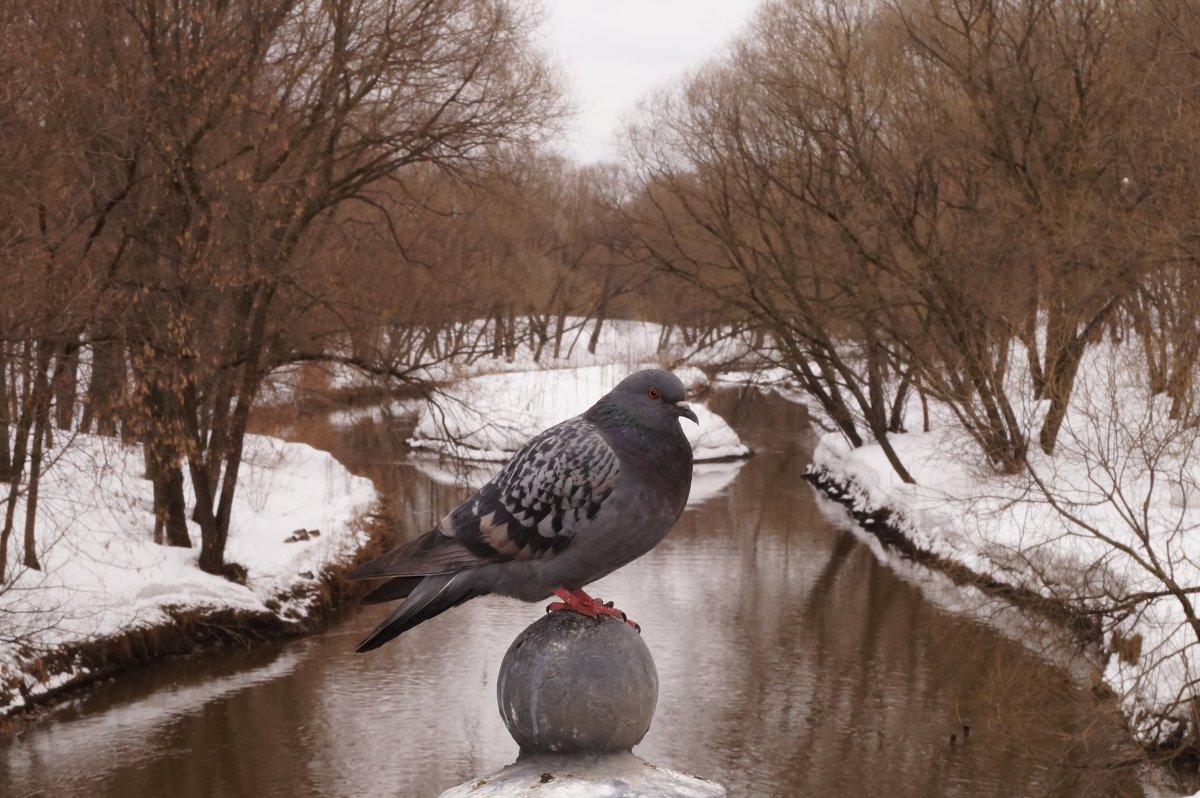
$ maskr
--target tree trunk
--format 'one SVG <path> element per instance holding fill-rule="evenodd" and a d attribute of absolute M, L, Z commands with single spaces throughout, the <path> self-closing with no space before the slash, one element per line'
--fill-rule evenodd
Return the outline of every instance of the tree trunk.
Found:
<path fill-rule="evenodd" d="M 566 312 L 557 314 L 554 335 L 553 356 L 556 361 L 562 357 L 562 344 L 565 336 L 566 320 Z"/>
<path fill-rule="evenodd" d="M 1166 390 L 1167 382 L 1167 352 L 1161 335 L 1156 334 L 1154 327 L 1150 322 L 1147 292 L 1144 288 L 1133 296 L 1126 306 L 1131 317 L 1133 328 L 1140 340 L 1144 355 L 1150 394 L 1156 395 Z"/>
<path fill-rule="evenodd" d="M 908 471 L 893 448 L 886 430 L 881 428 L 880 433 L 876 435 L 876 439 L 893 470 L 905 484 L 915 484 L 915 480 Z"/>
<path fill-rule="evenodd" d="M 23 474 L 27 457 L 29 437 L 33 424 L 32 392 L 31 387 L 32 375 L 28 365 L 31 354 L 32 341 L 25 340 L 21 360 L 26 366 L 20 380 L 21 386 L 18 417 L 15 430 L 16 434 L 10 466 L 9 490 L 5 510 L 4 526 L 0 533 L 0 578 L 7 572 L 8 548 L 14 521 L 16 505 L 19 497 L 21 478 Z"/>
<path fill-rule="evenodd" d="M 908 396 L 912 382 L 912 374 L 913 370 L 910 366 L 903 376 L 895 394 L 889 416 L 887 428 L 890 433 L 899 433 L 904 432 L 905 413 Z"/>
<path fill-rule="evenodd" d="M 518 346 L 517 335 L 517 325 L 515 317 L 510 315 L 507 320 L 506 328 L 504 337 L 505 347 L 504 353 L 506 362 L 511 363 L 515 360 L 515 357 Z"/>
<path fill-rule="evenodd" d="M 206 456 L 201 450 L 188 459 L 197 499 L 193 519 L 201 526 L 200 568 L 206 572 L 222 574 L 227 571 L 224 556 L 250 411 L 263 378 L 262 369 L 266 343 L 266 325 L 274 294 L 273 287 L 265 287 L 256 294 L 248 293 L 243 318 L 249 322 L 245 345 L 242 349 L 246 356 L 236 388 L 236 400 L 225 431 L 220 435 L 214 430 L 212 441 L 221 440 L 221 449 L 209 448 Z M 199 420 L 196 404 L 193 398 L 186 420 L 195 430 Z M 228 406 L 229 400 L 222 394 L 216 402 Z"/>
<path fill-rule="evenodd" d="M 1047 358 L 1046 381 L 1047 393 L 1050 403 L 1047 414 L 1039 433 L 1039 444 L 1044 452 L 1049 455 L 1053 453 L 1069 404 L 1078 370 L 1087 345 L 1100 336 L 1108 317 L 1117 305 L 1118 297 L 1113 297 L 1087 322 L 1082 331 L 1078 331 L 1078 322 L 1067 318 L 1065 313 L 1059 311 L 1057 323 L 1054 312 L 1048 325 L 1046 354 Z"/>
<path fill-rule="evenodd" d="M 143 446 L 146 463 L 146 475 L 153 485 L 155 522 L 154 541 L 159 544 L 188 548 L 193 545 L 188 533 L 183 475 L 178 457 L 164 450 L 161 442 L 148 440 Z"/>
<path fill-rule="evenodd" d="M 872 433 L 893 470 L 905 484 L 914 484 L 915 480 L 907 470 L 891 444 L 888 432 L 887 408 L 883 388 L 885 362 L 882 349 L 874 340 L 867 340 L 868 404 L 863 409 Z"/>
<path fill-rule="evenodd" d="M 30 456 L 30 468 L 27 495 L 25 505 L 24 548 L 23 562 L 26 567 L 37 570 L 41 570 L 36 547 L 36 521 L 39 498 L 43 458 L 43 444 L 49 428 L 49 414 L 47 410 L 43 419 L 41 411 L 34 427 L 32 448 Z"/>
<path fill-rule="evenodd" d="M 539 363 L 549 337 L 547 328 L 548 320 L 544 320 L 532 314 L 529 317 L 529 333 L 530 343 L 533 348 L 533 362 Z M 533 321 L 536 317 L 537 321 Z"/>
<path fill-rule="evenodd" d="M 603 304 L 598 310 L 592 331 L 590 336 L 587 350 L 589 354 L 595 355 L 599 340 L 603 323 L 605 322 L 606 310 Z"/>
<path fill-rule="evenodd" d="M 96 434 L 112 437 L 117 436 L 123 395 L 128 379 L 126 371 L 124 347 L 121 341 L 102 333 L 92 344 L 92 373 L 84 399 L 80 429 L 84 431 L 90 430 L 94 422 Z"/>
<path fill-rule="evenodd" d="M 77 338 L 65 342 L 57 358 L 53 382 L 55 397 L 55 424 L 59 430 L 69 430 L 73 427 L 78 386 L 78 356 L 80 345 Z"/>
<path fill-rule="evenodd" d="M 1053 361 L 1053 369 L 1047 372 L 1047 397 L 1050 403 L 1039 434 L 1039 446 L 1048 455 L 1053 454 L 1068 407 L 1084 348 L 1084 344 L 1077 336 L 1073 336 L 1069 345 L 1060 349 Z"/>
<path fill-rule="evenodd" d="M 192 542 L 188 533 L 183 473 L 179 461 L 167 464 L 163 476 L 163 500 L 165 511 L 164 519 L 167 545 L 176 547 L 191 548 Z"/>
<path fill-rule="evenodd" d="M 191 472 L 197 502 L 193 511 L 193 520 L 200 526 L 201 546 L 199 558 L 200 569 L 208 573 L 220 574 L 224 567 L 224 538 L 220 535 L 211 504 L 212 497 L 211 486 L 205 484 L 201 486 L 197 481 L 197 469 L 193 466 Z M 207 477 L 203 478 L 207 483 Z"/>
<path fill-rule="evenodd" d="M 1037 335 L 1040 301 L 1039 280 L 1037 267 L 1031 258 L 1029 269 L 1031 284 L 1028 288 L 1027 300 L 1024 322 L 1020 329 L 1019 338 L 1026 351 L 1027 364 L 1030 372 L 1034 397 L 1036 399 L 1043 399 L 1046 387 L 1045 376 L 1038 350 Z"/>
<path fill-rule="evenodd" d="M 1176 333 L 1170 366 L 1170 372 L 1165 387 L 1165 391 L 1172 401 L 1169 415 L 1172 420 L 1183 420 L 1190 423 L 1191 419 L 1195 386 L 1195 376 L 1197 363 L 1200 359 L 1200 337 L 1193 326 L 1181 327 Z"/>
<path fill-rule="evenodd" d="M 31 407 L 34 421 L 32 435 L 32 449 L 30 454 L 28 490 L 25 511 L 24 540 L 24 566 L 34 569 L 42 569 L 37 556 L 36 539 L 36 522 L 42 472 L 44 447 L 50 433 L 51 373 L 53 351 L 56 347 L 47 340 L 42 340 L 37 345 L 33 393 L 31 399 Z"/>
<path fill-rule="evenodd" d="M 10 398 L 9 393 L 8 370 L 7 346 L 0 342 L 0 482 L 8 481 L 11 477 L 12 458 L 10 452 L 11 442 L 9 428 L 12 421 L 10 415 Z"/>
<path fill-rule="evenodd" d="M 657 353 L 661 354 L 668 348 L 673 329 L 673 324 L 667 323 L 662 326 L 657 345 Z"/>
<path fill-rule="evenodd" d="M 504 344 L 505 340 L 504 323 L 504 315 L 501 308 L 498 305 L 493 312 L 494 326 L 492 353 L 492 357 L 499 359 L 504 356 Z"/>
<path fill-rule="evenodd" d="M 836 385 L 832 380 L 825 382 L 812 370 L 807 357 L 792 357 L 792 374 L 798 378 L 805 390 L 819 402 L 826 413 L 851 445 L 856 448 L 863 445 L 863 439 L 858 431 L 852 414 Z"/>

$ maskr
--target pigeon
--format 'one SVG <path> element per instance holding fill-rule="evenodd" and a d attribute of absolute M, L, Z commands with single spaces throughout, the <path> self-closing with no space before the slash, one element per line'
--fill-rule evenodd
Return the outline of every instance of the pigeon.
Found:
<path fill-rule="evenodd" d="M 541 432 L 521 447 L 490 481 L 441 519 L 432 530 L 350 571 L 350 580 L 388 578 L 363 599 L 364 604 L 404 599 L 357 647 L 359 653 L 373 650 L 419 624 L 473 598 L 491 593 L 533 602 L 557 596 L 548 611 L 572 610 L 593 617 L 625 614 L 582 590 L 586 586 L 646 553 L 664 538 L 685 509 L 691 483 L 692 453 L 679 419 L 699 420 L 685 399 L 684 384 L 671 372 L 651 368 L 631 374 L 585 412 Z"/>

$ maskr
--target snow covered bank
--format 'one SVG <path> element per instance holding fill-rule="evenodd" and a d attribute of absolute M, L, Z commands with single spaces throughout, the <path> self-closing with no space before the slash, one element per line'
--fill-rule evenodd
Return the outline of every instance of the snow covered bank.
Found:
<path fill-rule="evenodd" d="M 1196 736 L 1190 705 L 1200 671 L 1200 628 L 1190 619 L 1200 581 L 1200 431 L 1169 418 L 1161 397 L 1151 397 L 1138 370 L 1116 346 L 1094 346 L 1082 367 L 1073 402 L 1053 457 L 1032 446 L 1027 474 L 1003 475 L 992 471 L 946 409 L 931 404 L 931 431 L 893 435 L 890 442 L 917 484 L 900 482 L 877 444 L 851 449 L 839 435 L 825 434 L 814 454 L 813 470 L 848 493 L 851 507 L 859 513 L 889 512 L 890 522 L 914 547 L 967 567 L 977 574 L 1098 618 L 1104 634 L 1104 681 L 1115 690 L 1141 739 L 1151 745 Z M 1023 409 L 1029 430 L 1036 431 L 1045 403 L 1031 403 Z"/>
<path fill-rule="evenodd" d="M 643 365 L 608 364 L 560 370 L 509 371 L 472 377 L 455 383 L 433 402 L 423 407 L 410 445 L 466 459 L 504 461 L 531 437 L 547 427 L 582 412 L 630 373 Z M 750 453 L 729 425 L 701 403 L 691 402 L 700 422 L 697 426 L 686 420 L 681 423 L 698 461 L 745 457 Z M 692 369 L 679 372 L 686 381 L 695 381 L 700 375 Z"/>
<path fill-rule="evenodd" d="M 411 378 L 428 383 L 454 384 L 473 377 L 504 372 L 537 372 L 576 369 L 598 366 L 619 366 L 629 372 L 653 364 L 673 370 L 681 363 L 713 373 L 739 364 L 757 364 L 745 339 L 729 330 L 712 331 L 702 339 L 693 339 L 678 328 L 666 329 L 662 324 L 614 318 L 603 322 L 593 352 L 587 351 L 596 320 L 568 316 L 559 355 L 555 357 L 553 341 L 541 341 L 541 333 L 552 335 L 558 320 L 550 321 L 550 329 L 543 331 L 529 316 L 512 319 L 513 347 L 511 355 L 492 355 L 494 320 L 479 319 L 432 334 L 439 343 L 417 355 L 430 361 L 412 371 Z M 266 405 L 291 405 L 304 390 L 321 394 L 366 392 L 371 396 L 384 384 L 345 364 L 308 364 L 288 366 L 275 371 L 260 401 Z M 386 335 L 381 334 L 382 359 L 390 363 L 406 362 L 405 356 L 389 351 Z"/>
<path fill-rule="evenodd" d="M 370 480 L 353 476 L 324 451 L 263 436 L 248 436 L 225 558 L 248 569 L 245 586 L 199 571 L 198 550 L 155 545 L 152 484 L 140 477 L 144 469 L 140 450 L 100 436 L 80 435 L 59 444 L 54 461 L 42 478 L 39 514 L 40 570 L 24 569 L 0 593 L 0 715 L 18 709 L 40 694 L 88 676 L 85 665 L 47 673 L 44 664 L 81 645 L 136 631 L 171 625 L 181 613 L 234 613 L 272 617 L 288 624 L 302 621 L 329 565 L 349 561 L 366 540 L 354 522 L 377 498 Z M 198 545 L 199 531 L 192 527 L 192 540 Z M 20 561 L 20 548 L 11 558 Z"/>

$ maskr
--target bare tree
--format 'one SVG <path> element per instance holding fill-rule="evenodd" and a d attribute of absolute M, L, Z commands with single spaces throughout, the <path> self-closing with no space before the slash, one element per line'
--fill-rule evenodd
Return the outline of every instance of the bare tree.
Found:
<path fill-rule="evenodd" d="M 1028 352 L 1028 363 L 1037 398 L 1050 400 L 1038 437 L 1042 450 L 1052 453 L 1085 347 L 1097 340 L 1134 284 L 1140 261 L 1113 244 L 1113 210 L 1120 208 L 1121 168 L 1136 149 L 1134 131 L 1142 109 L 1139 94 L 1147 65 L 1131 57 L 1128 31 L 1135 8 L 1132 4 L 1100 2 L 1063 3 L 1052 0 L 1025 0 L 1011 5 L 985 0 L 923 1 L 893 4 L 922 72 L 952 89 L 960 107 L 946 109 L 942 131 L 951 146 L 969 149 L 971 170 L 980 176 L 980 187 L 993 195 L 994 221 L 1024 240 L 1025 275 L 1015 272 L 1009 290 L 1025 293 L 1025 312 L 1012 318 L 1015 333 Z M 1039 357 L 1039 310 L 1045 313 L 1044 344 Z"/>
<path fill-rule="evenodd" d="M 1174 311 L 1142 278 L 1160 262 L 1191 257 L 1179 235 L 1167 245 L 1163 209 L 1143 199 L 1170 197 L 1175 177 L 1145 156 L 1162 152 L 1148 118 L 1179 126 L 1192 112 L 1155 111 L 1152 107 L 1190 108 L 1165 79 L 1162 25 L 1141 5 L 1104 2 L 924 0 L 877 4 L 779 1 L 765 6 L 746 37 L 723 59 L 656 101 L 634 141 L 641 177 L 640 204 L 631 216 L 644 257 L 725 302 L 731 319 L 750 319 L 771 333 L 772 357 L 790 368 L 853 445 L 865 441 L 859 423 L 899 465 L 886 440 L 913 387 L 946 403 L 995 467 L 1014 474 L 1024 466 L 1029 436 L 1013 395 L 1047 403 L 1036 438 L 1043 451 L 1053 451 L 1085 349 L 1120 324 L 1121 308 L 1135 297 L 1163 305 L 1151 313 L 1168 323 Z M 1169 348 L 1185 374 L 1191 354 L 1185 320 Z M 1013 342 L 1025 350 L 1024 368 L 1014 369 Z M 1192 18 L 1175 8 L 1176 31 Z M 1191 85 L 1184 67 L 1174 86 Z M 1169 293 L 1187 282 L 1171 275 Z"/>
<path fill-rule="evenodd" d="M 193 491 L 192 518 L 201 527 L 201 567 L 221 572 L 247 423 L 260 388 L 270 371 L 293 360 L 348 358 L 329 331 L 344 309 L 377 289 L 368 276 L 329 256 L 353 205 L 358 223 L 390 227 L 395 221 L 380 198 L 424 166 L 454 177 L 498 161 L 510 147 L 535 145 L 558 109 L 555 83 L 527 41 L 534 21 L 529 8 L 503 0 L 340 0 L 319 4 L 282 0 L 253 0 L 215 5 L 177 0 L 87 3 L 46 1 L 6 16 L 7 52 L 29 51 L 43 60 L 5 62 L 21 86 L 66 86 L 53 97 L 37 98 L 42 113 L 23 117 L 56 133 L 42 153 L 52 153 L 68 168 L 19 175 L 42 188 L 48 202 L 27 201 L 20 179 L 4 187 L 18 207 L 26 248 L 51 255 L 35 294 L 60 316 L 64 307 L 85 306 L 89 312 L 31 340 L 23 332 L 10 339 L 28 350 L 29 376 L 8 388 L 29 391 L 30 455 L 36 460 L 55 387 L 69 383 L 74 355 L 87 335 L 98 371 L 90 384 L 86 418 L 112 426 L 115 413 L 145 443 L 158 509 L 172 541 L 186 541 L 182 470 L 188 468 Z M 6 120 L 28 111 L 31 100 L 19 96 Z M 93 301 L 82 304 L 68 292 L 83 286 Z M 44 82 L 44 67 L 65 78 Z M 28 129 L 18 148 L 36 140 Z"/>

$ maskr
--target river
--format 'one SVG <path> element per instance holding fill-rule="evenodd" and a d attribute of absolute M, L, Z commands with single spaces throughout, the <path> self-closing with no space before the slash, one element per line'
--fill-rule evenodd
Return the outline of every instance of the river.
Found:
<path fill-rule="evenodd" d="M 941 577 L 893 560 L 848 526 L 840 507 L 818 498 L 801 477 L 814 441 L 802 408 L 774 397 L 723 391 L 710 402 L 757 452 L 745 463 L 706 467 L 701 477 L 714 495 L 689 507 L 677 528 L 655 551 L 595 585 L 592 593 L 614 601 L 637 621 L 656 660 L 661 684 L 654 724 L 636 753 L 653 762 L 721 781 L 733 796 L 1064 796 L 1144 796 L 1136 768 L 1109 767 L 1133 754 L 1113 710 L 1086 689 L 1086 664 L 1053 664 L 1017 639 L 1032 633 L 983 599 L 966 600 Z M 542 608 L 491 596 L 471 602 L 366 655 L 353 654 L 354 643 L 383 615 L 381 606 L 348 611 L 321 635 L 161 663 L 93 687 L 0 747 L 0 783 L 3 796 L 249 796 L 427 796 L 513 761 L 518 751 L 500 721 L 495 702 L 495 673 L 510 641 Z M 328 448 L 354 470 L 374 478 L 411 535 L 427 527 L 465 493 L 403 448 L 404 421 L 335 426 L 318 419 L 293 428 L 292 435 Z"/>

